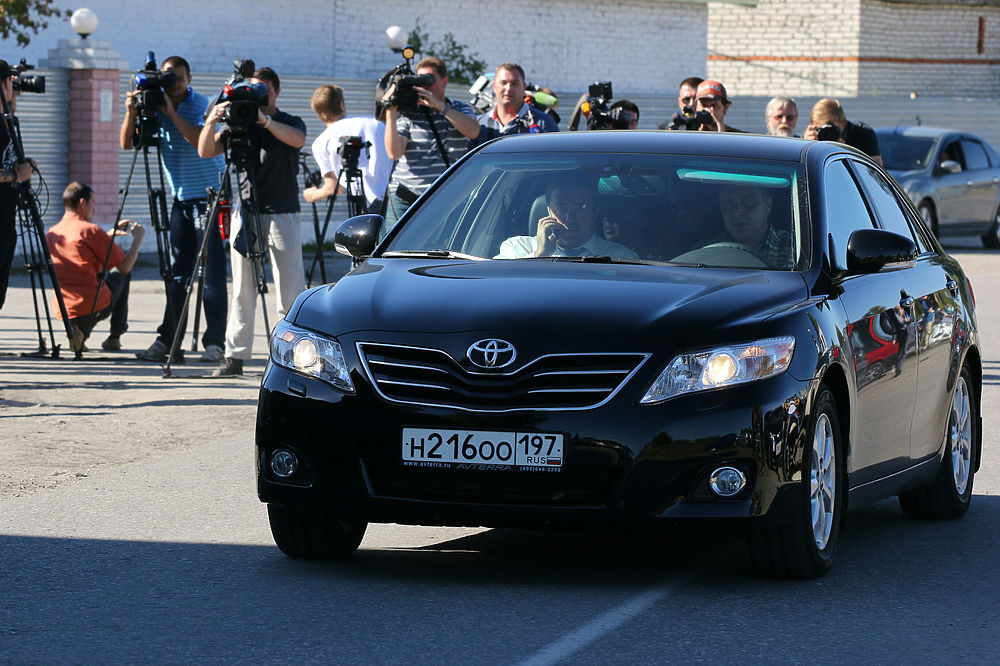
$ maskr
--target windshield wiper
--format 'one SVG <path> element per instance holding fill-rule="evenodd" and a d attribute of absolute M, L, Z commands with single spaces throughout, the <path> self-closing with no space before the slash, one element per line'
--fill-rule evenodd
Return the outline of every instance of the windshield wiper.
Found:
<path fill-rule="evenodd" d="M 628 264 L 641 265 L 647 263 L 642 260 L 616 257 L 605 255 L 590 255 L 586 256 L 565 257 L 557 256 L 546 257 L 555 260 L 585 263 L 618 264 Z"/>
<path fill-rule="evenodd" d="M 469 260 L 484 260 L 484 258 L 443 249 L 433 249 L 431 250 L 410 250 L 388 251 L 384 253 L 380 256 L 384 258 L 401 257 L 413 257 L 438 258 Z"/>

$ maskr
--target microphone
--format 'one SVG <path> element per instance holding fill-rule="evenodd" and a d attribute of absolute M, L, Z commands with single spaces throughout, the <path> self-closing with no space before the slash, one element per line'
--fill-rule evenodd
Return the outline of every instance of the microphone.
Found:
<path fill-rule="evenodd" d="M 544 106 L 551 107 L 558 105 L 558 98 L 545 92 L 538 91 L 533 93 L 534 102 Z"/>

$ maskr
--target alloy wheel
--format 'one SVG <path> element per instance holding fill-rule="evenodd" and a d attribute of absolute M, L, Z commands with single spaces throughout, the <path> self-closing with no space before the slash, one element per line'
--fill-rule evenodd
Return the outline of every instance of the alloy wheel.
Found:
<path fill-rule="evenodd" d="M 959 377 L 952 403 L 948 433 L 952 462 L 952 469 L 956 492 L 961 496 L 965 493 L 969 480 L 970 475 L 972 452 L 972 426 L 970 414 L 970 396 L 964 377 Z"/>
<path fill-rule="evenodd" d="M 827 546 L 833 526 L 836 495 L 836 466 L 833 428 L 827 415 L 822 412 L 817 420 L 812 444 L 810 474 L 810 503 L 813 533 L 816 546 L 821 551 Z"/>

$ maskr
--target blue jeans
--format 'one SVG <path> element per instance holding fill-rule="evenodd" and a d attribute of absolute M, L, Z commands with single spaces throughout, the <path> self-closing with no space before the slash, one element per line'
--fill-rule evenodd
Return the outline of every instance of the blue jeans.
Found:
<path fill-rule="evenodd" d="M 405 201 L 396 194 L 394 189 L 391 188 L 387 196 L 387 202 L 385 219 L 378 235 L 378 240 L 381 241 L 395 225 L 398 220 L 409 207 L 412 204 Z"/>
<path fill-rule="evenodd" d="M 92 316 L 88 315 L 71 319 L 70 322 L 80 328 L 85 336 L 89 336 L 96 323 L 102 321 L 110 315 L 110 336 L 119 337 L 128 330 L 128 303 L 131 275 L 114 272 L 108 272 L 105 278 L 105 284 L 111 293 L 112 301 L 110 305 Z"/>
<path fill-rule="evenodd" d="M 174 279 L 170 285 L 170 297 L 176 310 L 175 316 L 180 313 L 186 292 L 185 285 L 193 273 L 200 248 L 202 235 L 196 224 L 196 219 L 204 215 L 207 205 L 205 200 L 180 201 L 175 198 L 170 213 L 169 230 Z M 203 307 L 205 315 L 205 328 L 202 337 L 203 348 L 209 345 L 224 346 L 228 303 L 227 286 L 227 260 L 216 220 L 210 220 L 208 226 L 210 234 L 206 250 L 206 270 L 203 299 Z M 169 347 L 172 343 L 175 329 L 182 338 L 186 331 L 186 317 L 178 330 L 175 318 L 171 317 L 169 302 L 165 309 L 161 325 L 157 329 L 157 340 Z"/>

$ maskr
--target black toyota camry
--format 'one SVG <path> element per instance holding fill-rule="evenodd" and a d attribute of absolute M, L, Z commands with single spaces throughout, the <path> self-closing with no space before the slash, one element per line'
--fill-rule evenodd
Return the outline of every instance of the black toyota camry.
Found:
<path fill-rule="evenodd" d="M 356 550 L 369 522 L 482 526 L 628 526 L 668 529 L 717 522 L 745 530 L 754 566 L 768 575 L 815 578 L 830 567 L 847 510 L 894 494 L 909 517 L 946 519 L 966 513 L 980 456 L 981 363 L 972 289 L 958 262 L 944 253 L 902 190 L 866 156 L 838 144 L 756 136 L 673 132 L 582 132 L 503 138 L 470 153 L 434 184 L 376 246 L 383 219 L 370 215 L 346 220 L 337 231 L 337 248 L 363 260 L 339 282 L 305 291 L 275 329 L 260 395 L 256 437 L 259 498 L 266 503 L 277 547 L 292 557 L 333 558 Z"/>

